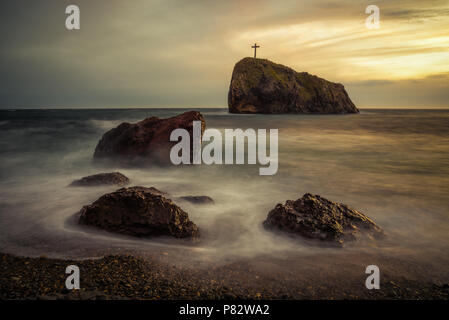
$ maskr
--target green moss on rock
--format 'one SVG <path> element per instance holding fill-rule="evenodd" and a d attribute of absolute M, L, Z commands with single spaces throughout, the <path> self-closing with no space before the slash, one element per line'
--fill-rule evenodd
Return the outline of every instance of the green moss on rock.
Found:
<path fill-rule="evenodd" d="M 235 65 L 231 81 L 228 99 L 230 113 L 355 113 L 359 112 L 350 99 L 343 85 L 331 82 L 305 72 L 299 73 L 292 69 L 283 65 L 272 62 L 266 59 L 244 58 Z"/>

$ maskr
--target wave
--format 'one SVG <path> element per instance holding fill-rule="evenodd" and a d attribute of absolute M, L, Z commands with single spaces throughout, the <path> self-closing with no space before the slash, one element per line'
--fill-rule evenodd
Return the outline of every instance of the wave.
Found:
<path fill-rule="evenodd" d="M 105 120 L 89 119 L 89 121 L 88 121 L 92 126 L 106 131 L 116 127 L 122 123 L 124 121 L 116 120 Z"/>

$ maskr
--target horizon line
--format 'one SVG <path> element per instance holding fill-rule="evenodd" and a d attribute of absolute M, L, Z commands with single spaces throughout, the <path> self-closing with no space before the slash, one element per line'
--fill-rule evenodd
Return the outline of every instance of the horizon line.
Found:
<path fill-rule="evenodd" d="M 112 107 L 105 106 L 93 107 L 63 107 L 53 106 L 51 107 L 6 107 L 4 108 L 0 107 L 0 111 L 21 110 L 96 110 L 119 109 L 228 109 L 228 107 L 220 106 L 186 106 L 182 107 L 174 106 L 134 106 Z M 396 106 L 392 107 L 384 106 L 362 106 L 356 108 L 361 109 L 399 109 L 406 110 L 404 109 L 417 110 L 440 110 L 449 109 L 449 106 Z"/>

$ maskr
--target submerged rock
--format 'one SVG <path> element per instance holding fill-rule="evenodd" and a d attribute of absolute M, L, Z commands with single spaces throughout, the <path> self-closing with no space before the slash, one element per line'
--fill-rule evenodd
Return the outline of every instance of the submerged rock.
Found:
<path fill-rule="evenodd" d="M 295 201 L 291 200 L 287 200 L 285 205 L 279 204 L 269 212 L 267 219 L 263 223 L 265 227 L 272 229 L 277 229 L 312 239 L 318 239 L 333 242 L 338 244 L 342 244 L 347 240 L 355 240 L 359 235 L 364 234 L 370 237 L 378 237 L 384 235 L 384 231 L 369 218 L 363 214 L 343 204 L 333 202 L 321 197 L 318 195 L 305 194 L 303 197 Z"/>
<path fill-rule="evenodd" d="M 349 97 L 343 85 L 338 83 L 334 83 L 305 72 L 299 73 L 288 67 L 264 59 L 244 58 L 235 65 L 232 76 L 228 97 L 229 113 L 260 113 L 267 114 L 290 113 L 358 113 L 358 110 Z"/>
<path fill-rule="evenodd" d="M 207 196 L 183 196 L 179 198 L 186 201 L 187 201 L 191 203 L 198 204 L 214 204 L 214 200 L 211 197 Z"/>
<path fill-rule="evenodd" d="M 118 172 L 114 172 L 112 173 L 102 173 L 84 177 L 78 180 L 74 180 L 69 186 L 76 187 L 87 187 L 91 186 L 112 185 L 124 186 L 129 184 L 130 180 L 124 175 Z"/>
<path fill-rule="evenodd" d="M 88 225 L 95 226 L 108 231 L 139 237 L 170 236 L 177 238 L 195 238 L 199 236 L 199 229 L 193 222 L 189 220 L 188 214 L 170 200 L 161 195 L 161 191 L 154 188 L 137 187 L 121 188 L 113 193 L 106 194 L 90 205 L 83 207 L 80 213 L 79 223 L 83 225 Z"/>
<path fill-rule="evenodd" d="M 184 129 L 188 131 L 192 139 L 193 135 L 193 121 L 201 121 L 201 134 L 203 134 L 205 129 L 205 121 L 203 116 L 198 111 L 189 111 L 177 116 L 165 119 L 161 119 L 157 117 L 151 117 L 134 124 L 126 123 L 122 123 L 117 127 L 105 133 L 96 147 L 94 155 L 94 160 L 109 159 L 118 160 L 123 163 L 134 165 L 157 164 L 170 164 L 170 150 L 178 142 L 170 142 L 170 136 L 173 130 L 178 129 Z M 191 141 L 190 146 L 191 155 L 193 155 L 193 144 Z"/>

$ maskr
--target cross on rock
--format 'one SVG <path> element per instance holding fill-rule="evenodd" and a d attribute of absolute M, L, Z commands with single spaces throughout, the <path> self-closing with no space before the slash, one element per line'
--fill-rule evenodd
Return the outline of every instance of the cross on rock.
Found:
<path fill-rule="evenodd" d="M 258 43 L 255 43 L 254 46 L 251 47 L 254 48 L 254 58 L 256 58 L 256 54 L 257 48 L 259 48 L 261 47 L 256 44 Z"/>

